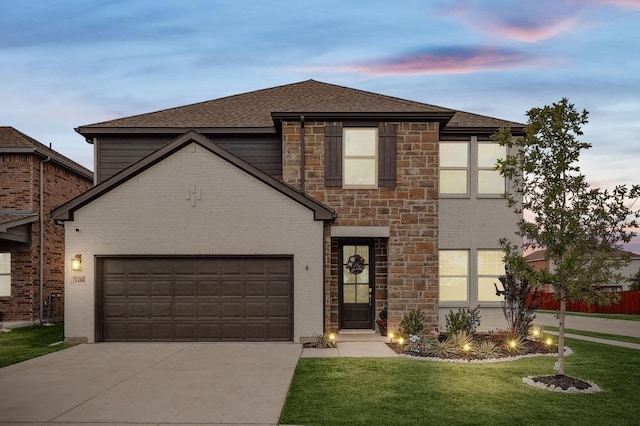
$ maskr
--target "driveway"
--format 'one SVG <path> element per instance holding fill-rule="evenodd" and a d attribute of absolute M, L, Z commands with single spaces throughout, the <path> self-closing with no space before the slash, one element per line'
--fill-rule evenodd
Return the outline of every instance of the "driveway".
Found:
<path fill-rule="evenodd" d="M 101 343 L 80 345 L 58 352 L 0 369 L 0 424 L 13 423 L 95 423 L 252 424 L 277 424 L 294 370 L 302 349 L 300 344 L 286 343 Z"/>

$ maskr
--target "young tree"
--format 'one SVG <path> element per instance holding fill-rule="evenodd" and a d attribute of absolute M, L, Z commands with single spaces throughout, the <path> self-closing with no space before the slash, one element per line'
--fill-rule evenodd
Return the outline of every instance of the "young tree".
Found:
<path fill-rule="evenodd" d="M 580 153 L 592 146 L 577 139 L 584 134 L 581 129 L 588 121 L 588 111 L 579 111 L 564 97 L 560 102 L 541 108 L 533 108 L 527 112 L 528 120 L 524 138 L 513 138 L 509 129 L 502 129 L 493 136 L 493 140 L 510 149 L 511 154 L 497 163 L 499 171 L 512 184 L 512 190 L 505 195 L 509 206 L 520 216 L 517 235 L 523 238 L 523 248 L 545 248 L 547 258 L 556 267 L 549 271 L 537 271 L 527 268 L 520 272 L 534 282 L 551 284 L 560 300 L 557 375 L 564 375 L 564 337 L 566 302 L 571 301 L 605 304 L 612 300 L 596 286 L 610 282 L 619 282 L 624 278 L 616 271 L 630 261 L 619 251 L 623 243 L 628 243 L 636 234 L 640 212 L 632 210 L 629 202 L 640 195 L 640 185 L 627 186 L 621 185 L 610 191 L 590 187 L 578 164 Z M 507 263 L 524 265 L 516 245 L 505 239 L 501 241 L 507 253 Z"/>

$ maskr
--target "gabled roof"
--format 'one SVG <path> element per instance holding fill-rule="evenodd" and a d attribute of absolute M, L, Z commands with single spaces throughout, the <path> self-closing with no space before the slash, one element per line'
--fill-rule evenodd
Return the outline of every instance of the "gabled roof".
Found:
<path fill-rule="evenodd" d="M 25 134 L 12 127 L 6 126 L 0 126 L 0 153 L 23 154 L 34 154 L 44 158 L 49 157 L 52 161 L 65 168 L 91 180 L 93 179 L 93 173 L 89 170 L 79 164 L 57 152 Z"/>
<path fill-rule="evenodd" d="M 250 175 L 302 205 L 313 211 L 315 220 L 333 220 L 336 212 L 307 195 L 261 171 L 220 147 L 204 136 L 194 131 L 189 131 L 108 179 L 52 211 L 51 215 L 55 219 L 63 221 L 73 220 L 73 215 L 76 210 L 86 205 L 168 157 L 190 143 L 195 142 L 224 160 L 237 167 Z"/>
<path fill-rule="evenodd" d="M 6 232 L 8 229 L 34 222 L 38 220 L 39 214 L 36 212 L 8 211 L 0 211 L 0 232 Z"/>
<path fill-rule="evenodd" d="M 223 129 L 252 129 L 256 131 L 274 131 L 277 120 L 299 118 L 302 114 L 307 119 L 362 118 L 367 119 L 440 121 L 443 126 L 449 121 L 457 127 L 497 127 L 504 126 L 519 127 L 521 124 L 463 112 L 437 106 L 311 80 L 301 82 L 269 88 L 184 106 L 92 124 L 81 126 L 76 130 L 86 137 L 102 133 L 125 132 L 153 132 L 153 129 L 162 129 L 166 132 L 176 132 L 181 133 L 188 129 L 210 132 Z"/>

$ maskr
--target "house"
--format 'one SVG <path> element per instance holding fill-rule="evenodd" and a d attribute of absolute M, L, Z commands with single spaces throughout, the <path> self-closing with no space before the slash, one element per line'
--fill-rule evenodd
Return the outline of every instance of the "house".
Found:
<path fill-rule="evenodd" d="M 522 134 L 523 124 L 310 80 L 185 106 L 83 126 L 76 129 L 95 148 L 96 187 L 54 210 L 53 217 L 66 224 L 66 258 L 81 255 L 82 271 L 66 270 L 66 335 L 69 340 L 84 341 L 213 340 L 296 341 L 329 331 L 374 330 L 376 315 L 387 306 L 390 330 L 397 329 L 404 315 L 414 308 L 425 312 L 428 327 L 444 326 L 444 314 L 459 307 L 482 307 L 483 328 L 505 325 L 493 284 L 504 271 L 498 239 L 515 236 L 517 219 L 503 200 L 506 183 L 494 169 L 496 159 L 505 155 L 505 149 L 491 142 L 490 135 L 502 126 L 510 126 L 515 134 Z"/>
<path fill-rule="evenodd" d="M 93 181 L 92 172 L 23 133 L 11 127 L 0 127 L 0 321 L 58 321 L 62 319 L 64 308 L 64 229 L 54 223 L 49 214 L 54 208 L 91 188 Z"/>
<path fill-rule="evenodd" d="M 603 283 L 598 287 L 605 291 L 628 291 L 632 283 L 629 279 L 640 271 L 640 254 L 627 251 L 619 250 L 619 254 L 629 256 L 630 263 L 617 272 L 628 279 L 627 280 L 619 283 L 613 282 Z M 525 259 L 528 264 L 535 269 L 540 270 L 545 270 L 553 272 L 555 269 L 555 264 L 547 258 L 545 249 L 541 249 L 528 254 Z M 542 289 L 546 292 L 554 292 L 554 288 L 549 284 L 545 284 Z"/>

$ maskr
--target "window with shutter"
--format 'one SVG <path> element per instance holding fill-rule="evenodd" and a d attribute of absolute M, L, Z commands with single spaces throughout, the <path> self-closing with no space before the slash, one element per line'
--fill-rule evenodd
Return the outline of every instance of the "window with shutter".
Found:
<path fill-rule="evenodd" d="M 363 188 L 394 187 L 396 183 L 396 149 L 397 129 L 396 125 L 381 125 L 377 127 L 346 127 L 330 125 L 325 127 L 325 187 Z"/>

